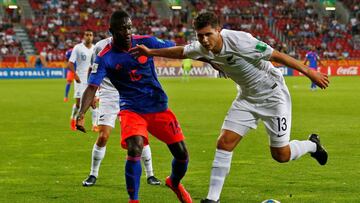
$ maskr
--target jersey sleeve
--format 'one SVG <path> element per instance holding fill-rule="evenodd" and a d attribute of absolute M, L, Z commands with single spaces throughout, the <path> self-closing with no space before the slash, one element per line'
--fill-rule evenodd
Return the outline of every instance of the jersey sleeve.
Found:
<path fill-rule="evenodd" d="M 252 60 L 261 60 L 259 59 L 269 60 L 271 56 L 274 49 L 266 43 L 259 40 L 254 37 L 249 33 L 243 32 L 232 31 L 229 35 L 238 49 L 239 52 L 243 57 L 248 58 Z"/>
<path fill-rule="evenodd" d="M 106 75 L 106 67 L 105 60 L 102 58 L 104 57 L 96 56 L 95 62 L 93 63 L 92 70 L 89 77 L 88 82 L 89 85 L 101 86 L 100 85 L 103 79 Z"/>
<path fill-rule="evenodd" d="M 153 36 L 149 38 L 145 41 L 145 45 L 148 47 L 153 49 L 166 48 L 175 46 L 175 43 L 173 41 L 167 40 L 163 40 L 156 37 L 153 37 Z"/>
<path fill-rule="evenodd" d="M 69 62 L 75 63 L 76 61 L 78 49 L 78 46 L 75 46 L 72 51 L 71 54 L 70 59 L 69 57 Z"/>
<path fill-rule="evenodd" d="M 195 59 L 195 60 L 200 58 L 202 57 L 201 46 L 199 42 L 197 41 L 196 41 L 192 43 L 184 46 L 184 50 L 183 52 L 184 56 L 186 56 L 188 58 Z"/>
<path fill-rule="evenodd" d="M 106 44 L 102 43 L 105 41 L 103 40 L 99 41 L 99 42 L 95 44 L 93 51 L 93 53 L 91 59 L 91 66 L 95 61 L 97 56 L 101 51 Z"/>

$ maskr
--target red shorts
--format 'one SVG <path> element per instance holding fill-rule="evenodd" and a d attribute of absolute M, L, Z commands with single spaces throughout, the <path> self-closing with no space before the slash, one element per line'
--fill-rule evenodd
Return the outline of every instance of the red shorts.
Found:
<path fill-rule="evenodd" d="M 66 79 L 68 82 L 72 82 L 74 79 L 74 72 L 68 70 L 67 72 Z"/>
<path fill-rule="evenodd" d="M 127 147 L 125 140 L 130 137 L 141 135 L 144 139 L 144 145 L 148 145 L 148 132 L 163 142 L 167 144 L 172 144 L 184 140 L 184 136 L 174 113 L 169 109 L 162 112 L 142 114 L 136 113 L 128 110 L 124 110 L 120 112 L 119 117 L 121 128 L 121 146 L 126 149 Z"/>

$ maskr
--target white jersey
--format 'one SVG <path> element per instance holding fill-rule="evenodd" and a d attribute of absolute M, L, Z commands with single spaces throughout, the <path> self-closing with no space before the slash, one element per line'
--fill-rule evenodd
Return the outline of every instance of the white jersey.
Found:
<path fill-rule="evenodd" d="M 223 29 L 220 33 L 223 40 L 223 46 L 219 54 L 215 54 L 207 50 L 197 41 L 185 46 L 184 51 L 185 56 L 193 59 L 204 58 L 216 64 L 220 65 L 221 70 L 230 78 L 240 86 L 241 90 L 241 97 L 242 97 L 255 102 L 260 101 L 273 95 L 274 93 L 273 89 L 277 86 L 277 82 L 283 81 L 281 72 L 273 66 L 269 59 L 274 49 L 265 43 L 258 40 L 250 34 L 245 32 Z"/>
<path fill-rule="evenodd" d="M 81 81 L 87 81 L 88 73 L 89 68 L 91 64 L 91 59 L 93 52 L 94 45 L 91 45 L 91 48 L 87 48 L 84 43 L 78 43 L 80 44 L 75 45 L 72 51 L 72 53 L 69 59 L 70 62 L 75 63 L 76 63 L 76 72 L 79 77 Z"/>
<path fill-rule="evenodd" d="M 105 94 L 107 94 L 107 98 L 111 97 L 117 100 L 119 100 L 119 94 L 117 90 L 113 85 L 108 77 L 105 77 L 102 82 L 100 86 L 100 97 L 101 97 Z M 112 37 L 110 37 L 99 41 L 95 44 L 91 62 L 94 63 L 95 60 L 98 53 L 107 45 L 111 43 L 112 43 Z"/>
<path fill-rule="evenodd" d="M 98 125 L 103 125 L 110 126 L 113 128 L 115 127 L 115 123 L 117 116 L 118 113 L 120 109 L 119 106 L 119 94 L 117 90 L 112 84 L 109 78 L 108 77 L 104 77 L 99 89 L 99 110 Z M 112 37 L 111 37 L 101 40 L 95 44 L 91 62 L 93 64 L 99 52 L 103 49 L 109 44 L 112 43 Z"/>

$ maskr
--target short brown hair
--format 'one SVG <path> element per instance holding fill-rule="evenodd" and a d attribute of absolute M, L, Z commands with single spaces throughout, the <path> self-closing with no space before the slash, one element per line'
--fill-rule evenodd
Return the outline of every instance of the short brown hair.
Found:
<path fill-rule="evenodd" d="M 194 26 L 195 30 L 198 30 L 210 25 L 212 28 L 216 28 L 216 27 L 220 26 L 219 18 L 218 17 L 215 13 L 207 11 L 206 11 L 198 14 L 195 18 L 193 22 L 193 28 Z"/>

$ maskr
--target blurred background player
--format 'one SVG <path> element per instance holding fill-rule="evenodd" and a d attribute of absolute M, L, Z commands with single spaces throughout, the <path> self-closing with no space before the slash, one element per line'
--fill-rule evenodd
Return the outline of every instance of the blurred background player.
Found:
<path fill-rule="evenodd" d="M 74 72 L 70 70 L 69 69 L 68 67 L 66 70 L 66 82 L 65 91 L 64 102 L 67 102 L 68 100 L 68 96 L 70 91 L 71 85 L 74 79 Z M 70 58 L 73 48 L 71 48 L 67 50 L 65 54 L 65 55 L 67 62 Z M 74 69 L 76 72 L 76 62 L 74 65 Z"/>
<path fill-rule="evenodd" d="M 189 81 L 190 72 L 192 68 L 192 59 L 186 58 L 187 59 L 183 59 L 182 62 L 183 73 L 182 80 L 187 81 Z"/>
<path fill-rule="evenodd" d="M 108 140 L 112 130 L 115 126 L 115 121 L 117 117 L 120 110 L 119 105 L 119 94 L 116 88 L 112 84 L 109 78 L 105 77 L 102 82 L 99 89 L 99 99 L 98 116 L 98 120 L 97 124 L 99 129 L 99 135 L 93 147 L 92 152 L 92 157 L 90 175 L 82 182 L 83 186 L 93 186 L 96 182 L 98 175 L 101 162 L 105 156 L 106 148 L 106 144 Z M 161 183 L 154 175 L 152 164 L 151 150 L 149 145 L 145 145 L 142 151 L 141 158 L 145 167 L 145 171 L 147 179 L 147 183 L 151 185 L 160 185 Z M 94 51 L 91 62 L 94 62 L 97 54 L 107 45 L 112 43 L 112 37 L 110 37 L 100 41 L 96 43 L 94 47 Z"/>
<path fill-rule="evenodd" d="M 309 62 L 309 67 L 315 71 L 318 71 L 318 62 L 322 67 L 323 65 L 321 61 L 319 56 L 316 51 L 315 46 L 311 46 L 311 50 L 310 51 L 306 53 L 304 64 L 307 65 L 307 62 Z M 316 90 L 316 85 L 312 80 L 311 83 L 311 90 Z"/>
<path fill-rule="evenodd" d="M 176 117 L 168 107 L 168 99 L 157 78 L 154 64 L 153 57 L 140 56 L 139 58 L 135 58 L 127 51 L 138 44 L 145 44 L 150 47 L 157 48 L 174 46 L 174 42 L 161 40 L 150 36 L 140 36 L 131 34 L 132 24 L 129 14 L 124 11 L 120 10 L 114 12 L 110 19 L 110 31 L 113 37 L 113 43 L 108 45 L 99 53 L 93 66 L 89 80 L 89 84 L 84 93 L 79 114 L 77 118 L 77 128 L 84 132 L 84 114 L 89 107 L 94 96 L 97 88 L 101 83 L 104 77 L 108 77 L 120 94 L 121 142 L 122 147 L 127 149 L 127 158 L 125 166 L 125 173 L 127 190 L 129 197 L 129 203 L 138 203 L 139 199 L 138 195 L 139 191 L 141 172 L 142 173 L 140 160 L 143 146 L 148 143 L 148 134 L 149 132 L 167 145 L 173 157 L 171 175 L 166 178 L 166 184 L 177 196 L 180 201 L 184 203 L 191 203 L 192 200 L 189 194 L 180 182 L 187 170 L 188 162 L 188 154 L 183 134 Z"/>
<path fill-rule="evenodd" d="M 93 52 L 93 32 L 89 30 L 85 30 L 83 38 L 83 42 L 80 43 L 74 46 L 71 55 L 69 59 L 68 67 L 71 72 L 74 72 L 74 78 L 76 82 L 74 84 L 74 93 L 75 103 L 73 106 L 71 116 L 71 129 L 76 131 L 76 121 L 75 119 L 77 114 L 80 107 L 80 99 L 83 93 L 87 86 L 88 73 L 91 63 L 91 59 Z M 98 131 L 96 123 L 97 121 L 97 107 L 92 109 L 92 131 Z M 75 69 L 75 63 L 76 65 L 76 72 Z"/>

